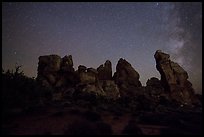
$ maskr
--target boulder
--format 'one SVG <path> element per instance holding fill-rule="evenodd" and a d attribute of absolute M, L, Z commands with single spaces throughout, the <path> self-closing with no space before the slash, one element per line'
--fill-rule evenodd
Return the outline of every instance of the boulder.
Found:
<path fill-rule="evenodd" d="M 117 66 L 116 67 L 116 72 L 114 74 L 113 78 L 115 82 L 119 88 L 121 95 L 125 95 L 127 94 L 123 92 L 129 91 L 134 92 L 137 88 L 137 87 L 141 87 L 142 86 L 140 80 L 139 82 L 139 77 L 140 77 L 138 72 L 132 67 L 130 63 L 129 63 L 124 59 L 121 58 L 118 62 Z M 132 90 L 133 88 L 133 91 Z"/>
<path fill-rule="evenodd" d="M 90 93 L 94 94 L 98 96 L 105 96 L 106 95 L 104 91 L 102 90 L 103 89 L 98 86 L 99 85 L 92 84 L 87 84 L 82 90 L 82 92 L 86 93 Z"/>
<path fill-rule="evenodd" d="M 47 55 L 45 56 L 40 56 L 39 58 L 38 69 L 38 73 L 37 80 L 41 82 L 45 87 L 53 88 L 60 88 L 65 86 L 69 87 L 74 85 L 79 81 L 75 71 L 74 72 L 72 57 L 71 55 L 67 56 L 66 56 L 61 59 L 61 57 L 57 55 Z"/>
<path fill-rule="evenodd" d="M 60 56 L 56 55 L 47 55 L 45 56 L 40 56 L 39 58 L 38 69 L 38 73 L 43 72 L 55 72 L 60 70 L 61 60 Z"/>
<path fill-rule="evenodd" d="M 79 83 L 76 88 L 78 92 L 78 94 L 89 94 L 100 95 L 104 96 L 105 94 L 105 93 L 102 88 L 99 84 L 98 77 L 98 71 L 96 69 L 92 68 L 87 68 L 84 66 L 80 65 L 78 68 L 77 72 L 79 77 Z"/>
<path fill-rule="evenodd" d="M 105 65 L 101 65 L 97 68 L 98 74 L 99 81 L 100 80 L 112 80 L 112 65 L 110 61 L 108 60 L 103 64 Z"/>
<path fill-rule="evenodd" d="M 52 73 L 48 73 L 45 77 L 46 77 L 48 81 L 51 85 L 55 84 L 56 80 L 56 78 Z"/>
<path fill-rule="evenodd" d="M 192 84 L 186 79 L 188 79 L 188 75 L 186 71 L 178 64 L 170 60 L 170 55 L 162 52 L 161 50 L 157 50 L 154 56 L 154 57 L 156 61 L 156 67 L 159 72 L 161 76 L 161 82 L 165 90 L 169 93 L 173 100 L 183 104 L 191 104 L 192 102 L 192 98 L 194 95 L 194 91 L 192 87 Z"/>
<path fill-rule="evenodd" d="M 159 79 L 157 78 L 153 77 L 149 79 L 148 80 L 146 83 L 147 88 L 148 87 L 161 88 L 162 88 L 162 85 Z"/>
<path fill-rule="evenodd" d="M 92 72 L 82 72 L 79 74 L 80 82 L 81 83 L 87 84 L 94 83 L 92 84 L 96 83 L 96 74 Z"/>
<path fill-rule="evenodd" d="M 78 73 L 85 72 L 86 72 L 87 68 L 86 66 L 80 65 L 78 67 Z"/>
<path fill-rule="evenodd" d="M 60 88 L 64 86 L 65 86 L 67 81 L 66 81 L 65 77 L 60 77 L 57 81 L 55 85 L 55 87 Z"/>
<path fill-rule="evenodd" d="M 103 89 L 103 90 L 106 94 L 107 98 L 116 99 L 120 97 L 120 93 L 118 88 L 114 81 L 112 80 L 105 80 L 101 82 L 101 86 Z"/>
<path fill-rule="evenodd" d="M 73 63 L 72 56 L 70 55 L 68 56 L 66 56 L 62 58 L 61 69 L 63 71 L 65 71 L 74 72 Z"/>

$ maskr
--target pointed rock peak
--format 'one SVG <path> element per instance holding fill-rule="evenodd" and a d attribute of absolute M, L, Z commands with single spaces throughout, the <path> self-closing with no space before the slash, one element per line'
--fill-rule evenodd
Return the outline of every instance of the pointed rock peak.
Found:
<path fill-rule="evenodd" d="M 110 60 L 106 60 L 106 63 L 105 61 L 104 66 L 111 66 L 111 61 Z"/>
<path fill-rule="evenodd" d="M 127 61 L 125 59 L 121 58 L 120 58 L 118 62 Z"/>
<path fill-rule="evenodd" d="M 63 58 L 64 59 L 71 59 L 72 61 L 72 55 L 67 56 L 66 54 Z"/>
<path fill-rule="evenodd" d="M 101 65 L 97 68 L 99 80 L 111 80 L 112 78 L 112 65 L 110 61 L 109 60 L 105 60 L 107 61 L 102 65 Z"/>
<path fill-rule="evenodd" d="M 98 74 L 98 71 L 96 69 L 92 68 L 88 68 L 87 71 L 88 72 L 95 73 L 93 74 Z"/>
<path fill-rule="evenodd" d="M 116 84 L 118 84 L 119 88 L 123 87 L 126 86 L 124 87 L 129 87 L 130 85 L 134 87 L 139 87 L 141 86 L 141 82 L 139 81 L 139 77 L 140 77 L 138 72 L 131 66 L 131 64 L 124 59 L 120 58 L 117 65 L 116 66 L 116 72 L 114 73 L 114 77 L 113 77 Z M 124 89 L 127 90 L 129 89 Z"/>
<path fill-rule="evenodd" d="M 131 66 L 132 67 L 130 63 L 124 59 L 122 58 L 120 58 L 116 66 L 116 70 L 121 67 L 127 66 Z"/>
<path fill-rule="evenodd" d="M 63 64 L 70 65 L 68 66 L 73 66 L 73 62 L 72 57 L 71 55 L 67 56 L 67 55 L 62 58 Z"/>
<path fill-rule="evenodd" d="M 179 65 L 170 60 L 170 55 L 157 50 L 154 56 L 156 61 L 156 67 L 159 72 L 161 76 L 161 80 L 162 84 L 166 91 L 168 91 L 170 94 L 176 101 L 184 103 L 187 102 L 187 103 L 191 103 L 192 100 L 191 99 L 194 93 L 192 86 L 191 88 L 192 83 L 188 84 L 189 83 L 187 79 L 188 79 L 188 75 L 186 71 Z"/>
<path fill-rule="evenodd" d="M 83 65 L 79 65 L 78 67 L 78 71 L 79 73 L 82 72 L 86 72 L 87 68 L 87 67 Z"/>
<path fill-rule="evenodd" d="M 163 61 L 168 61 L 170 57 L 170 55 L 165 53 L 160 50 L 157 50 L 154 55 L 154 57 L 157 62 L 162 60 Z"/>

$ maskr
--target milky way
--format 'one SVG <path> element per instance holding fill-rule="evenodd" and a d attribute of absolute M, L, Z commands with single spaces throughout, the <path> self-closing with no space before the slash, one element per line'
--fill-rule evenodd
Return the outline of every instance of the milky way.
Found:
<path fill-rule="evenodd" d="M 73 57 L 75 70 L 81 64 L 90 67 L 96 68 L 108 59 L 112 62 L 113 70 L 115 72 L 115 67 L 119 58 L 125 58 L 139 72 L 141 81 L 144 86 L 147 80 L 152 77 L 160 77 L 159 73 L 156 69 L 154 55 L 155 51 L 159 49 L 171 55 L 172 60 L 179 63 L 189 74 L 189 79 L 193 84 L 194 89 L 198 92 L 202 92 L 202 7 L 201 3 L 163 3 L 159 2 L 143 3 L 73 3 L 30 3 L 19 3 L 2 3 L 2 69 L 13 69 L 16 63 L 21 65 L 25 74 L 32 77 L 36 77 L 37 73 L 37 69 L 38 57 L 42 55 L 53 54 L 57 54 L 62 57 L 71 54 Z"/>

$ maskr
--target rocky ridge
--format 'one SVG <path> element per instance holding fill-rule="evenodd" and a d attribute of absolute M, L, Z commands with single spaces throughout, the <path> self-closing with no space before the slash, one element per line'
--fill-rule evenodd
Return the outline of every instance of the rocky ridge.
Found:
<path fill-rule="evenodd" d="M 85 94 L 91 94 L 95 96 L 102 96 L 106 98 L 110 98 L 115 100 L 119 98 L 128 97 L 143 97 L 153 104 L 158 104 L 162 102 L 169 102 L 176 103 L 180 105 L 194 105 L 201 104 L 194 91 L 192 85 L 188 79 L 188 74 L 181 66 L 174 62 L 170 60 L 170 55 L 166 54 L 159 50 L 158 49 L 155 53 L 154 57 L 156 61 L 156 67 L 159 72 L 161 76 L 161 80 L 153 77 L 147 81 L 146 87 L 142 86 L 141 82 L 139 80 L 140 76 L 138 72 L 133 68 L 129 62 L 124 59 L 120 58 L 118 62 L 116 67 L 116 71 L 112 77 L 112 63 L 108 60 L 103 64 L 96 69 L 92 68 L 87 68 L 86 66 L 80 65 L 78 66 L 78 70 L 74 70 L 72 56 L 70 55 L 62 58 L 57 55 L 48 55 L 39 57 L 38 69 L 38 73 L 37 80 L 44 86 L 53 90 L 53 100 L 63 100 L 65 96 L 69 96 Z"/>

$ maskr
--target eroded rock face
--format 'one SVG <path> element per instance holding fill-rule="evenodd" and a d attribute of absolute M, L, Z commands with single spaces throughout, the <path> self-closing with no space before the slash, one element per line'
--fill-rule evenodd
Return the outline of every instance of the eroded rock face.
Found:
<path fill-rule="evenodd" d="M 61 69 L 63 71 L 65 71 L 74 72 L 73 63 L 72 56 L 70 55 L 68 56 L 66 56 L 62 58 Z"/>
<path fill-rule="evenodd" d="M 61 60 L 60 56 L 56 55 L 51 55 L 47 56 L 40 56 L 39 58 L 38 69 L 38 73 L 41 74 L 53 72 L 56 72 L 60 70 Z"/>
<path fill-rule="evenodd" d="M 79 77 L 80 81 L 76 88 L 77 88 L 80 93 L 90 93 L 101 96 L 104 96 L 105 94 L 102 88 L 99 84 L 98 77 L 98 71 L 96 69 L 92 68 L 88 68 L 88 69 L 84 66 L 80 65 L 78 68 L 78 72 L 77 70 Z"/>
<path fill-rule="evenodd" d="M 57 55 L 40 56 L 38 66 L 38 73 L 37 80 L 41 82 L 44 86 L 54 90 L 53 97 L 54 100 L 58 100 L 63 99 L 64 95 L 70 96 L 77 91 L 79 93 L 90 93 L 96 95 L 106 96 L 108 98 L 116 99 L 120 97 L 130 97 L 143 96 L 149 100 L 158 103 L 162 97 L 171 102 L 178 102 L 181 104 L 201 104 L 198 98 L 195 94 L 192 85 L 188 79 L 188 75 L 186 71 L 180 66 L 176 63 L 171 61 L 169 55 L 160 51 L 156 51 L 154 56 L 156 61 L 156 66 L 161 75 L 161 80 L 153 77 L 146 82 L 147 87 L 142 87 L 141 83 L 139 80 L 140 77 L 138 72 L 124 59 L 121 58 L 118 62 L 113 78 L 112 75 L 112 69 L 111 62 L 108 60 L 102 65 L 96 69 L 92 68 L 87 68 L 86 66 L 80 65 L 77 71 L 74 70 L 72 57 L 71 55 L 61 58 Z"/>
<path fill-rule="evenodd" d="M 77 83 L 78 79 L 73 67 L 72 55 L 71 57 L 71 55 L 61 58 L 60 56 L 56 55 L 48 55 L 44 56 L 40 56 L 39 58 L 38 69 L 38 74 L 37 79 L 46 87 L 52 88 L 56 88 L 64 86 L 72 86 Z"/>
<path fill-rule="evenodd" d="M 97 71 L 92 68 L 86 69 L 84 68 L 86 67 L 83 67 L 82 71 L 80 67 L 80 70 L 78 70 L 80 81 L 80 83 L 89 84 L 93 84 L 97 82 Z"/>
<path fill-rule="evenodd" d="M 128 93 L 124 93 L 130 91 L 131 89 L 131 92 L 135 92 L 132 90 L 137 90 L 137 87 L 141 87 L 141 82 L 139 81 L 139 77 L 140 77 L 138 72 L 132 67 L 130 63 L 129 63 L 124 59 L 121 58 L 118 62 L 117 66 L 116 67 L 116 72 L 114 74 L 113 78 L 115 82 L 118 86 L 120 90 L 120 93 L 123 95 L 128 95 Z"/>
<path fill-rule="evenodd" d="M 112 65 L 110 61 L 108 60 L 103 64 L 105 65 L 101 65 L 97 68 L 98 74 L 99 81 L 100 80 L 111 80 L 112 78 Z"/>
<path fill-rule="evenodd" d="M 112 99 L 116 99 L 120 97 L 120 93 L 118 88 L 114 81 L 112 80 L 105 80 L 100 82 L 102 88 L 106 94 L 107 97 Z"/>
<path fill-rule="evenodd" d="M 163 51 L 157 50 L 154 56 L 156 61 L 156 67 L 159 72 L 160 72 L 161 76 L 161 81 L 166 91 L 168 91 L 172 99 L 176 100 L 178 102 L 186 104 L 191 104 L 192 102 L 192 98 L 194 95 L 194 91 L 192 87 L 192 84 L 186 79 L 188 79 L 188 75 L 186 71 L 180 66 L 176 63 L 170 60 L 170 55 L 167 54 L 162 52 Z"/>
<path fill-rule="evenodd" d="M 162 86 L 162 85 L 159 79 L 154 77 L 153 77 L 149 79 L 148 79 L 146 83 L 146 86 L 151 87 L 157 88 L 161 88 Z"/>

